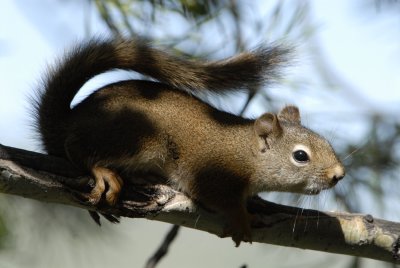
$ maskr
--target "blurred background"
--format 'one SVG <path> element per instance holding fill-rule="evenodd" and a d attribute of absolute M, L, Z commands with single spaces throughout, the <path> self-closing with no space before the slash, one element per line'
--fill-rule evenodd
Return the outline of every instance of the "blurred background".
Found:
<path fill-rule="evenodd" d="M 312 197 L 278 193 L 261 194 L 268 200 L 301 207 L 324 210 L 368 213 L 392 221 L 400 221 L 400 177 L 400 31 L 400 1 L 392 0 L 283 1 L 207 0 L 152 0 L 146 1 L 124 0 L 40 0 L 3 0 L 0 9 L 0 144 L 39 151 L 32 129 L 27 98 L 38 85 L 47 65 L 51 63 L 74 43 L 94 35 L 105 36 L 117 35 L 130 36 L 140 35 L 152 39 L 156 45 L 177 53 L 212 59 L 220 59 L 261 44 L 277 41 L 297 47 L 293 60 L 278 83 L 262 88 L 253 97 L 242 94 L 225 97 L 204 97 L 219 109 L 253 118 L 266 111 L 276 111 L 289 102 L 300 107 L 304 124 L 327 137 L 339 153 L 347 168 L 347 176 L 336 188 Z M 144 267 L 146 261 L 159 245 L 170 225 L 139 219 L 123 219 L 121 224 L 113 225 L 106 223 L 99 229 L 84 210 L 59 205 L 42 203 L 19 197 L 0 195 L 0 267 Z M 221 239 L 207 233 L 188 229 L 181 229 L 167 256 L 160 262 L 159 267 L 284 267 L 394 267 L 390 264 L 345 256 L 260 244 L 234 246 L 230 239 Z M 114 72 L 89 82 L 82 90 L 77 101 L 104 83 L 135 77 L 131 72 Z"/>

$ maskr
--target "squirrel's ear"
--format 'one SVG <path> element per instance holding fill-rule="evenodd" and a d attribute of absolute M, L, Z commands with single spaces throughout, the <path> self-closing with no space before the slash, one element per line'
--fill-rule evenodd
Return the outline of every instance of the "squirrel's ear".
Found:
<path fill-rule="evenodd" d="M 279 120 L 282 120 L 297 124 L 301 124 L 300 115 L 299 109 L 295 106 L 290 105 L 285 107 L 279 112 L 278 116 Z"/>
<path fill-rule="evenodd" d="M 269 113 L 265 113 L 256 120 L 254 124 L 254 128 L 257 135 L 261 137 L 267 137 L 271 135 L 276 136 L 276 137 L 281 135 L 282 131 L 278 118 L 275 114 Z"/>

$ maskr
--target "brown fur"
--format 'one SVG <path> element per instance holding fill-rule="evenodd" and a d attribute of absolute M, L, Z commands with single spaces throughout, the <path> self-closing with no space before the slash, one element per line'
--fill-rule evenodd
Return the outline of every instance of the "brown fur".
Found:
<path fill-rule="evenodd" d="M 107 186 L 106 201 L 112 205 L 116 202 L 123 183 L 119 170 L 155 175 L 165 178 L 173 185 L 207 207 L 224 215 L 227 221 L 226 235 L 231 235 L 237 246 L 242 240 L 251 241 L 250 217 L 245 206 L 248 197 L 262 191 L 285 191 L 312 194 L 333 186 L 344 176 L 344 169 L 328 142 L 316 134 L 300 125 L 299 110 L 293 106 L 287 106 L 277 115 L 269 113 L 254 121 L 220 111 L 192 96 L 184 91 L 209 90 L 217 92 L 225 92 L 262 83 L 282 60 L 285 51 L 278 48 L 266 49 L 245 53 L 224 61 L 203 63 L 184 60 L 154 49 L 140 41 L 131 40 L 103 41 L 93 40 L 73 50 L 48 76 L 44 84 L 44 90 L 39 94 L 36 102 L 37 124 L 45 149 L 51 154 L 67 157 L 76 165 L 92 173 L 96 180 L 96 185 L 90 196 L 91 202 L 98 203 Z M 74 95 L 87 80 L 97 74 L 115 68 L 131 69 L 151 76 L 164 83 L 138 80 L 131 80 L 108 85 L 92 94 L 71 110 L 69 106 Z M 293 159 L 296 146 L 306 150 L 310 161 L 298 163 Z"/>

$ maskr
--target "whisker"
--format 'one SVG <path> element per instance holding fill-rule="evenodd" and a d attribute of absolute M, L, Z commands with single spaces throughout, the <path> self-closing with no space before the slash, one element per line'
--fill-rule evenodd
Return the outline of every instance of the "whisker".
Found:
<path fill-rule="evenodd" d="M 360 150 L 362 148 L 357 148 L 355 149 L 345 157 L 343 158 L 343 162 L 345 160 Z"/>
<path fill-rule="evenodd" d="M 319 195 L 317 201 L 318 201 L 317 204 L 317 221 L 316 226 L 317 224 L 317 230 L 319 226 L 320 215 L 319 212 L 320 211 L 319 208 L 319 203 L 320 205 L 319 198 L 320 200 Z"/>
<path fill-rule="evenodd" d="M 306 233 L 307 228 L 308 224 L 308 220 L 309 216 L 307 212 L 307 215 L 305 215 L 305 223 L 303 231 L 303 233 Z M 311 205 L 311 201 L 312 202 L 311 196 L 307 196 L 308 202 L 308 207 L 312 206 Z"/>
<path fill-rule="evenodd" d="M 296 217 L 295 217 L 292 229 L 292 233 L 294 236 L 296 224 L 297 223 L 298 213 L 296 213 Z"/>
<path fill-rule="evenodd" d="M 197 225 L 199 220 L 201 216 L 200 213 L 196 219 L 194 226 L 194 228 L 197 228 Z"/>
<path fill-rule="evenodd" d="M 298 218 L 299 218 L 299 214 L 302 215 L 302 211 L 304 210 L 304 196 L 302 195 L 300 195 L 296 202 L 296 207 L 298 208 L 297 210 L 295 219 L 293 224 L 292 233 L 294 234 Z"/>
<path fill-rule="evenodd" d="M 301 207 L 303 202 L 302 203 L 303 199 L 303 195 L 299 195 L 295 203 L 293 204 L 297 207 Z"/>
<path fill-rule="evenodd" d="M 326 204 L 328 197 L 328 191 L 324 191 L 322 194 L 322 197 L 321 197 L 323 200 L 322 206 L 322 210 L 324 210 L 326 206 Z"/>

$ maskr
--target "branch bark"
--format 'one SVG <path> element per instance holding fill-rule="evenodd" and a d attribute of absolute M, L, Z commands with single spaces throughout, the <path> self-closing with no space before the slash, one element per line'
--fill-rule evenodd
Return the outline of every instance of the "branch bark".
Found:
<path fill-rule="evenodd" d="M 96 206 L 86 202 L 86 197 L 91 188 L 92 179 L 75 168 L 66 160 L 46 155 L 0 145 L 0 192 L 10 194 L 17 195 L 42 201 L 65 204 L 105 214 L 111 214 L 119 217 L 144 218 L 165 222 L 205 231 L 219 236 L 223 235 L 224 220 L 220 215 L 197 205 L 185 195 L 164 184 L 139 184 L 131 182 L 126 183 L 121 194 L 120 201 L 116 206 L 110 207 L 103 203 Z M 376 219 L 370 215 L 324 212 L 280 205 L 254 197 L 248 201 L 248 211 L 256 215 L 252 228 L 253 241 L 257 242 L 364 257 L 399 264 L 400 260 L 400 224 L 380 219 Z"/>

